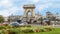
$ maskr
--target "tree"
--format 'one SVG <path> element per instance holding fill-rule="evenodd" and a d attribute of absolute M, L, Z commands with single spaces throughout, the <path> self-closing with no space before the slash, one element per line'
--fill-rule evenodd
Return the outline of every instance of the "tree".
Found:
<path fill-rule="evenodd" d="M 56 21 L 56 17 L 52 16 L 54 17 L 50 17 L 48 23 L 49 26 L 51 23 L 51 21 Z"/>
<path fill-rule="evenodd" d="M 43 17 L 39 18 L 40 22 L 41 20 L 41 26 L 43 23 Z"/>
<path fill-rule="evenodd" d="M 14 22 L 20 19 L 19 16 L 9 16 L 8 18 L 8 22 Z"/>
<path fill-rule="evenodd" d="M 0 16 L 0 23 L 3 23 L 5 20 L 3 16 L 1 14 Z"/>
<path fill-rule="evenodd" d="M 8 18 L 8 22 L 10 22 L 11 18 L 10 20 L 10 15 Z"/>
<path fill-rule="evenodd" d="M 56 20 L 56 17 L 52 17 L 51 20 L 54 21 Z"/>

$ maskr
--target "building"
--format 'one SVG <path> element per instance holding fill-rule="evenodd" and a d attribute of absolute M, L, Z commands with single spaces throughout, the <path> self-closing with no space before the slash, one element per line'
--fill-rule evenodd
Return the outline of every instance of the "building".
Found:
<path fill-rule="evenodd" d="M 59 13 L 56 13 L 55 15 L 56 19 L 60 19 Z"/>
<path fill-rule="evenodd" d="M 46 18 L 51 19 L 49 18 L 53 17 L 53 14 L 52 13 L 48 11 L 47 13 L 46 11 Z"/>

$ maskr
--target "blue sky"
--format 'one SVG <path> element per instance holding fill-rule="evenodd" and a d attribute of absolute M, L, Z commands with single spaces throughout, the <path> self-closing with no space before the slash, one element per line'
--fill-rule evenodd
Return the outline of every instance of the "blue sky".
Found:
<path fill-rule="evenodd" d="M 58 13 L 59 13 L 59 16 L 60 14 L 59 10 L 60 12 L 60 0 L 0 0 L 0 15 L 7 16 L 12 15 L 10 14 L 19 15 L 23 15 L 24 12 L 23 7 L 24 4 L 35 4 L 36 8 L 35 9 L 35 13 L 38 13 L 39 10 L 39 13 L 42 13 L 40 14 L 45 15 L 46 12 L 49 11 L 53 13 L 53 14 Z"/>

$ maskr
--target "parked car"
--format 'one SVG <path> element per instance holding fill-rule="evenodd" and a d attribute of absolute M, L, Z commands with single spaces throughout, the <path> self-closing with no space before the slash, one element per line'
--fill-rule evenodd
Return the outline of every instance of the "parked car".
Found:
<path fill-rule="evenodd" d="M 15 22 L 13 22 L 9 24 L 13 25 L 11 26 L 18 27 L 19 25 L 19 23 Z"/>
<path fill-rule="evenodd" d="M 10 23 L 12 26 L 17 27 L 23 25 L 27 25 L 27 22 L 23 22 L 19 23 L 17 22 L 14 22 Z"/>

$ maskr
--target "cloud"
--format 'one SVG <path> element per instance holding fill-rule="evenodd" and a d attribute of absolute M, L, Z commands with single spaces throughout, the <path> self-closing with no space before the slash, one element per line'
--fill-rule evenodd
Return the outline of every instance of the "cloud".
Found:
<path fill-rule="evenodd" d="M 0 3 L 0 15 L 7 16 L 8 16 L 17 11 L 17 10 L 21 10 L 19 8 L 21 7 L 17 7 L 13 6 L 13 5 L 10 0 L 1 0 Z"/>
<path fill-rule="evenodd" d="M 37 5 L 36 7 L 36 10 L 41 11 L 44 9 L 49 7 L 52 6 L 52 3 L 48 3 L 46 4 Z"/>
<path fill-rule="evenodd" d="M 13 7 L 11 8 L 7 9 L 9 10 L 5 9 L 7 10 L 2 10 L 0 11 L 0 15 L 7 16 L 11 15 L 12 14 L 16 14 L 14 15 L 18 14 L 15 12 L 18 12 L 18 9 L 20 13 L 22 9 L 19 7 Z"/>
<path fill-rule="evenodd" d="M 26 4 L 35 4 L 36 6 L 36 7 L 35 11 L 39 11 L 46 10 L 45 8 L 51 9 L 55 9 L 56 11 L 56 8 L 60 9 L 60 0 L 0 0 L 0 15 L 7 16 L 11 15 L 12 13 L 15 14 L 22 15 L 24 11 L 23 9 L 23 5 Z M 50 7 L 52 8 L 49 8 Z M 48 10 L 47 9 L 47 11 L 48 11 Z"/>
<path fill-rule="evenodd" d="M 11 4 L 10 0 L 1 0 L 0 2 L 0 6 L 7 6 L 5 7 L 9 6 L 12 6 L 12 2 Z"/>
<path fill-rule="evenodd" d="M 38 0 L 27 0 L 35 3 L 39 2 L 39 0 Z"/>

